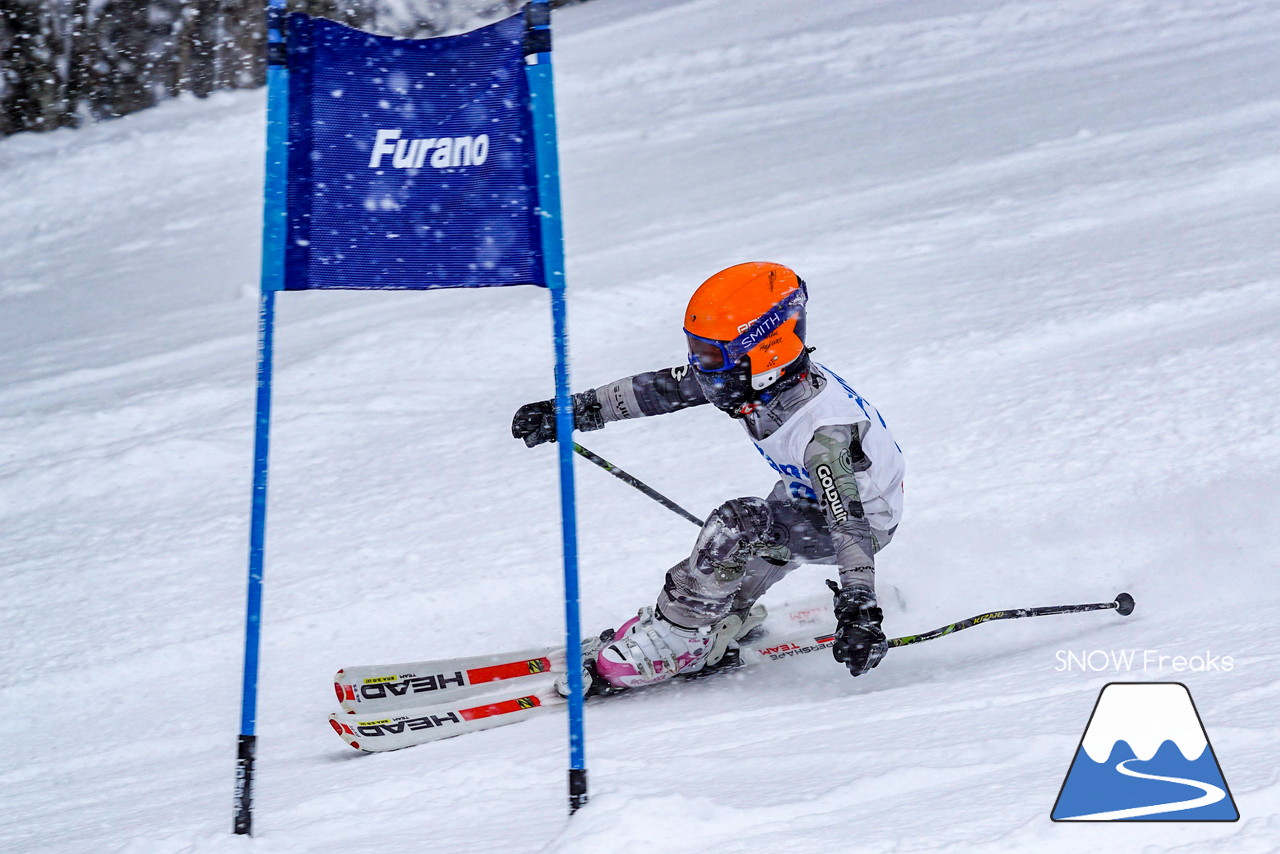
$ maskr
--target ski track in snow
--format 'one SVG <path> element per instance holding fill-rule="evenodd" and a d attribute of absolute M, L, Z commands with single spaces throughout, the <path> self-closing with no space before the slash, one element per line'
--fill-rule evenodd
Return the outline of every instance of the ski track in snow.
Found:
<path fill-rule="evenodd" d="M 1272 852 L 1280 832 L 1280 746 L 1274 733 L 1280 662 L 1269 639 L 1277 621 L 1280 327 L 1280 7 L 1263 0 L 988 0 L 788 4 L 784 21 L 774 0 L 599 0 L 555 13 L 574 386 L 581 388 L 683 360 L 680 311 L 693 286 L 720 267 L 753 257 L 792 263 L 811 284 L 810 343 L 885 415 L 908 456 L 906 521 L 878 564 L 891 635 L 919 631 L 990 609 L 1106 599 L 1128 588 L 1139 606 L 1127 621 L 1102 613 L 995 624 L 895 652 L 858 681 L 818 658 L 594 705 L 586 713 L 592 804 L 566 822 L 564 720 L 558 716 L 378 757 L 350 752 L 327 727 L 332 672 L 342 665 L 483 652 L 555 642 L 561 623 L 556 455 L 509 439 L 512 410 L 551 393 L 550 315 L 542 291 L 288 294 L 279 304 L 255 838 L 229 835 L 249 502 L 264 102 L 261 91 L 183 100 L 92 128 L 0 140 L 0 583 L 7 762 L 0 784 L 0 850 L 66 852 L 352 851 L 582 852 L 1081 851 Z M 1054 825 L 1048 815 L 1101 685 L 1131 679 L 1180 680 L 1192 690 L 1242 818 L 1235 824 Z M 665 569 L 689 551 L 692 526 L 588 466 L 578 466 L 585 630 L 618 624 L 654 597 Z M 764 494 L 772 480 L 738 427 L 714 411 L 695 410 L 590 434 L 582 442 L 699 514 L 734 495 Z M 1149 648 L 1166 655 L 1232 655 L 1234 671 L 1058 672 L 1056 651 Z M 813 566 L 783 581 L 776 597 L 811 595 L 830 571 Z"/>

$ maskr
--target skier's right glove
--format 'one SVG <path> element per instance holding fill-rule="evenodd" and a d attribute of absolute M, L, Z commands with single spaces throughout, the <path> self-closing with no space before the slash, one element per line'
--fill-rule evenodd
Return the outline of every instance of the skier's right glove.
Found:
<path fill-rule="evenodd" d="M 875 603 L 874 593 L 863 588 L 843 590 L 834 581 L 827 581 L 834 594 L 837 625 L 834 644 L 832 649 L 834 658 L 845 665 L 854 677 L 863 675 L 878 664 L 888 650 L 887 638 L 881 627 L 883 616 L 882 611 Z"/>
<path fill-rule="evenodd" d="M 555 406 L 554 399 L 525 404 L 516 411 L 512 424 L 512 436 L 524 440 L 526 446 L 531 447 L 547 442 L 555 442 L 557 438 Z M 572 395 L 575 429 L 581 431 L 599 430 L 605 426 L 605 420 L 595 390 L 591 390 Z"/>

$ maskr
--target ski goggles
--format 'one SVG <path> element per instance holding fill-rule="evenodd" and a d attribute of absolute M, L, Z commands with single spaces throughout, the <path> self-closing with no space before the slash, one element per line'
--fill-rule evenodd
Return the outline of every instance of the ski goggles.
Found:
<path fill-rule="evenodd" d="M 702 337 L 685 330 L 688 341 L 690 365 L 705 373 L 714 373 L 730 370 L 748 353 L 786 322 L 802 312 L 807 301 L 807 289 L 801 280 L 799 287 L 765 313 L 750 324 L 735 338 L 729 341 L 723 341 Z"/>

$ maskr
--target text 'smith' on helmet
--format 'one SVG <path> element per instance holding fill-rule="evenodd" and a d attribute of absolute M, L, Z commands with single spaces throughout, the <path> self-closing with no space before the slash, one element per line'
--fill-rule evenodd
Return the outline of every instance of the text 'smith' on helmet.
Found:
<path fill-rule="evenodd" d="M 805 374 L 808 362 L 804 339 L 807 292 L 804 283 L 793 270 L 783 265 L 769 262 L 749 262 L 726 268 L 706 280 L 693 294 L 686 309 L 684 329 L 689 343 L 689 361 L 708 400 L 729 414 L 740 415 L 752 405 L 766 402 Z"/>

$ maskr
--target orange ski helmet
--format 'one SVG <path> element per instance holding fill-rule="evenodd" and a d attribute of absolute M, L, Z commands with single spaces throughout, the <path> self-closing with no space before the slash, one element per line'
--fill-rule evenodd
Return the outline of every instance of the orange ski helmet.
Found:
<path fill-rule="evenodd" d="M 803 375 L 808 365 L 805 343 L 805 306 L 808 294 L 804 283 L 791 268 L 775 263 L 749 262 L 727 268 L 709 278 L 693 293 L 686 310 L 684 329 L 689 344 L 689 361 L 709 401 L 726 412 L 737 415 L 749 403 L 766 402 Z"/>

